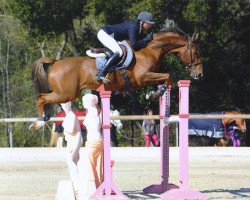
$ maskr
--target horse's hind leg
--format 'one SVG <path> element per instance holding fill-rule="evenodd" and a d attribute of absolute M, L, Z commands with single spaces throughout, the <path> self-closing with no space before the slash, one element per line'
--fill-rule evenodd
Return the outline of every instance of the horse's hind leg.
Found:
<path fill-rule="evenodd" d="M 47 104 L 56 104 L 65 102 L 70 101 L 76 99 L 78 94 L 72 95 L 59 94 L 54 92 L 50 92 L 52 93 L 39 93 L 37 96 L 37 100 L 36 100 L 38 112 L 39 117 L 46 115 L 44 107 Z"/>
<path fill-rule="evenodd" d="M 39 93 L 36 100 L 38 112 L 39 118 L 38 116 L 38 121 L 32 124 L 29 128 L 35 130 L 36 130 L 44 126 L 46 120 L 47 121 L 48 121 L 50 116 L 46 115 L 44 107 L 47 104 L 56 104 L 71 101 L 75 99 L 80 95 L 76 92 L 75 93 L 71 91 L 73 93 L 69 94 L 65 95 L 66 94 L 59 94 L 54 92 L 48 93 Z"/>

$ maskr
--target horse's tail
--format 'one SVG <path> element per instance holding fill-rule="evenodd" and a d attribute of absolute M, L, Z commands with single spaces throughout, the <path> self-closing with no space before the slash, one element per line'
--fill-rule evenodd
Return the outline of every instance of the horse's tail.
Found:
<path fill-rule="evenodd" d="M 52 58 L 47 57 L 43 57 L 35 61 L 35 62 L 32 67 L 32 78 L 36 92 L 36 94 L 41 93 L 47 93 L 51 92 L 50 84 L 49 83 L 48 78 L 48 74 L 50 67 L 56 60 Z M 45 104 L 44 108 L 45 110 L 45 115 L 48 116 L 53 116 L 54 112 L 53 113 L 53 108 L 52 104 Z"/>
<path fill-rule="evenodd" d="M 53 64 L 56 60 L 52 58 L 47 57 L 43 57 L 34 62 L 34 63 L 32 67 L 32 78 L 36 92 L 37 93 L 47 93 L 51 91 L 50 86 L 48 79 L 48 74 L 47 74 L 49 70 L 49 66 Z"/>

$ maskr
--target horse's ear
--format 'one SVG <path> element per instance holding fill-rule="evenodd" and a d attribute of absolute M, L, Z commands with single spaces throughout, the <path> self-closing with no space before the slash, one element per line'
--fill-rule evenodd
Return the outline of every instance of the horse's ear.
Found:
<path fill-rule="evenodd" d="M 191 41 L 193 42 L 197 40 L 199 35 L 199 34 L 195 32 L 192 36 Z"/>

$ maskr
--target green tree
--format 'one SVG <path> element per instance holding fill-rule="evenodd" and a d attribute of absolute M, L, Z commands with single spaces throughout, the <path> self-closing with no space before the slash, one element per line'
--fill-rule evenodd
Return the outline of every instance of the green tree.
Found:
<path fill-rule="evenodd" d="M 29 29 L 30 34 L 34 37 L 43 36 L 50 36 L 55 34 L 57 35 L 64 34 L 64 43 L 66 43 L 69 37 L 72 47 L 73 55 L 79 55 L 79 48 L 75 31 L 74 23 L 74 19 L 81 18 L 82 14 L 83 6 L 85 5 L 85 1 L 79 0 L 70 1 L 64 0 L 45 1 L 43 0 L 34 1 L 30 0 L 26 1 L 18 0 L 12 0 L 7 4 L 11 11 L 13 15 L 24 23 Z"/>
<path fill-rule="evenodd" d="M 193 94 L 195 97 L 194 101 L 203 102 L 210 102 L 209 104 L 205 104 L 201 107 L 198 108 L 204 111 L 219 110 L 234 110 L 237 108 L 246 108 L 248 104 L 245 98 L 249 97 L 249 61 L 247 48 L 247 43 L 249 43 L 249 26 L 247 26 L 249 16 L 250 4 L 246 1 L 191 1 L 184 12 L 184 15 L 190 25 L 196 27 L 200 35 L 202 43 L 201 48 L 201 53 L 203 57 L 203 61 L 205 72 L 203 81 L 196 85 L 197 89 Z M 204 94 L 201 90 L 206 91 L 207 95 Z"/>

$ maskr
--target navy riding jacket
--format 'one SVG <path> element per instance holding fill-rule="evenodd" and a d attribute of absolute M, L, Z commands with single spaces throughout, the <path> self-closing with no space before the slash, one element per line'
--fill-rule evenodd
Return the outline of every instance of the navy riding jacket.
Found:
<path fill-rule="evenodd" d="M 119 41 L 126 40 L 130 39 L 130 46 L 131 46 L 133 50 L 137 51 L 147 46 L 147 41 L 143 39 L 144 37 L 143 31 L 140 30 L 140 20 L 133 20 L 135 21 L 131 21 L 113 25 L 106 25 L 102 27 L 101 27 L 106 33 L 110 35 L 112 34 L 114 35 L 114 39 Z"/>

